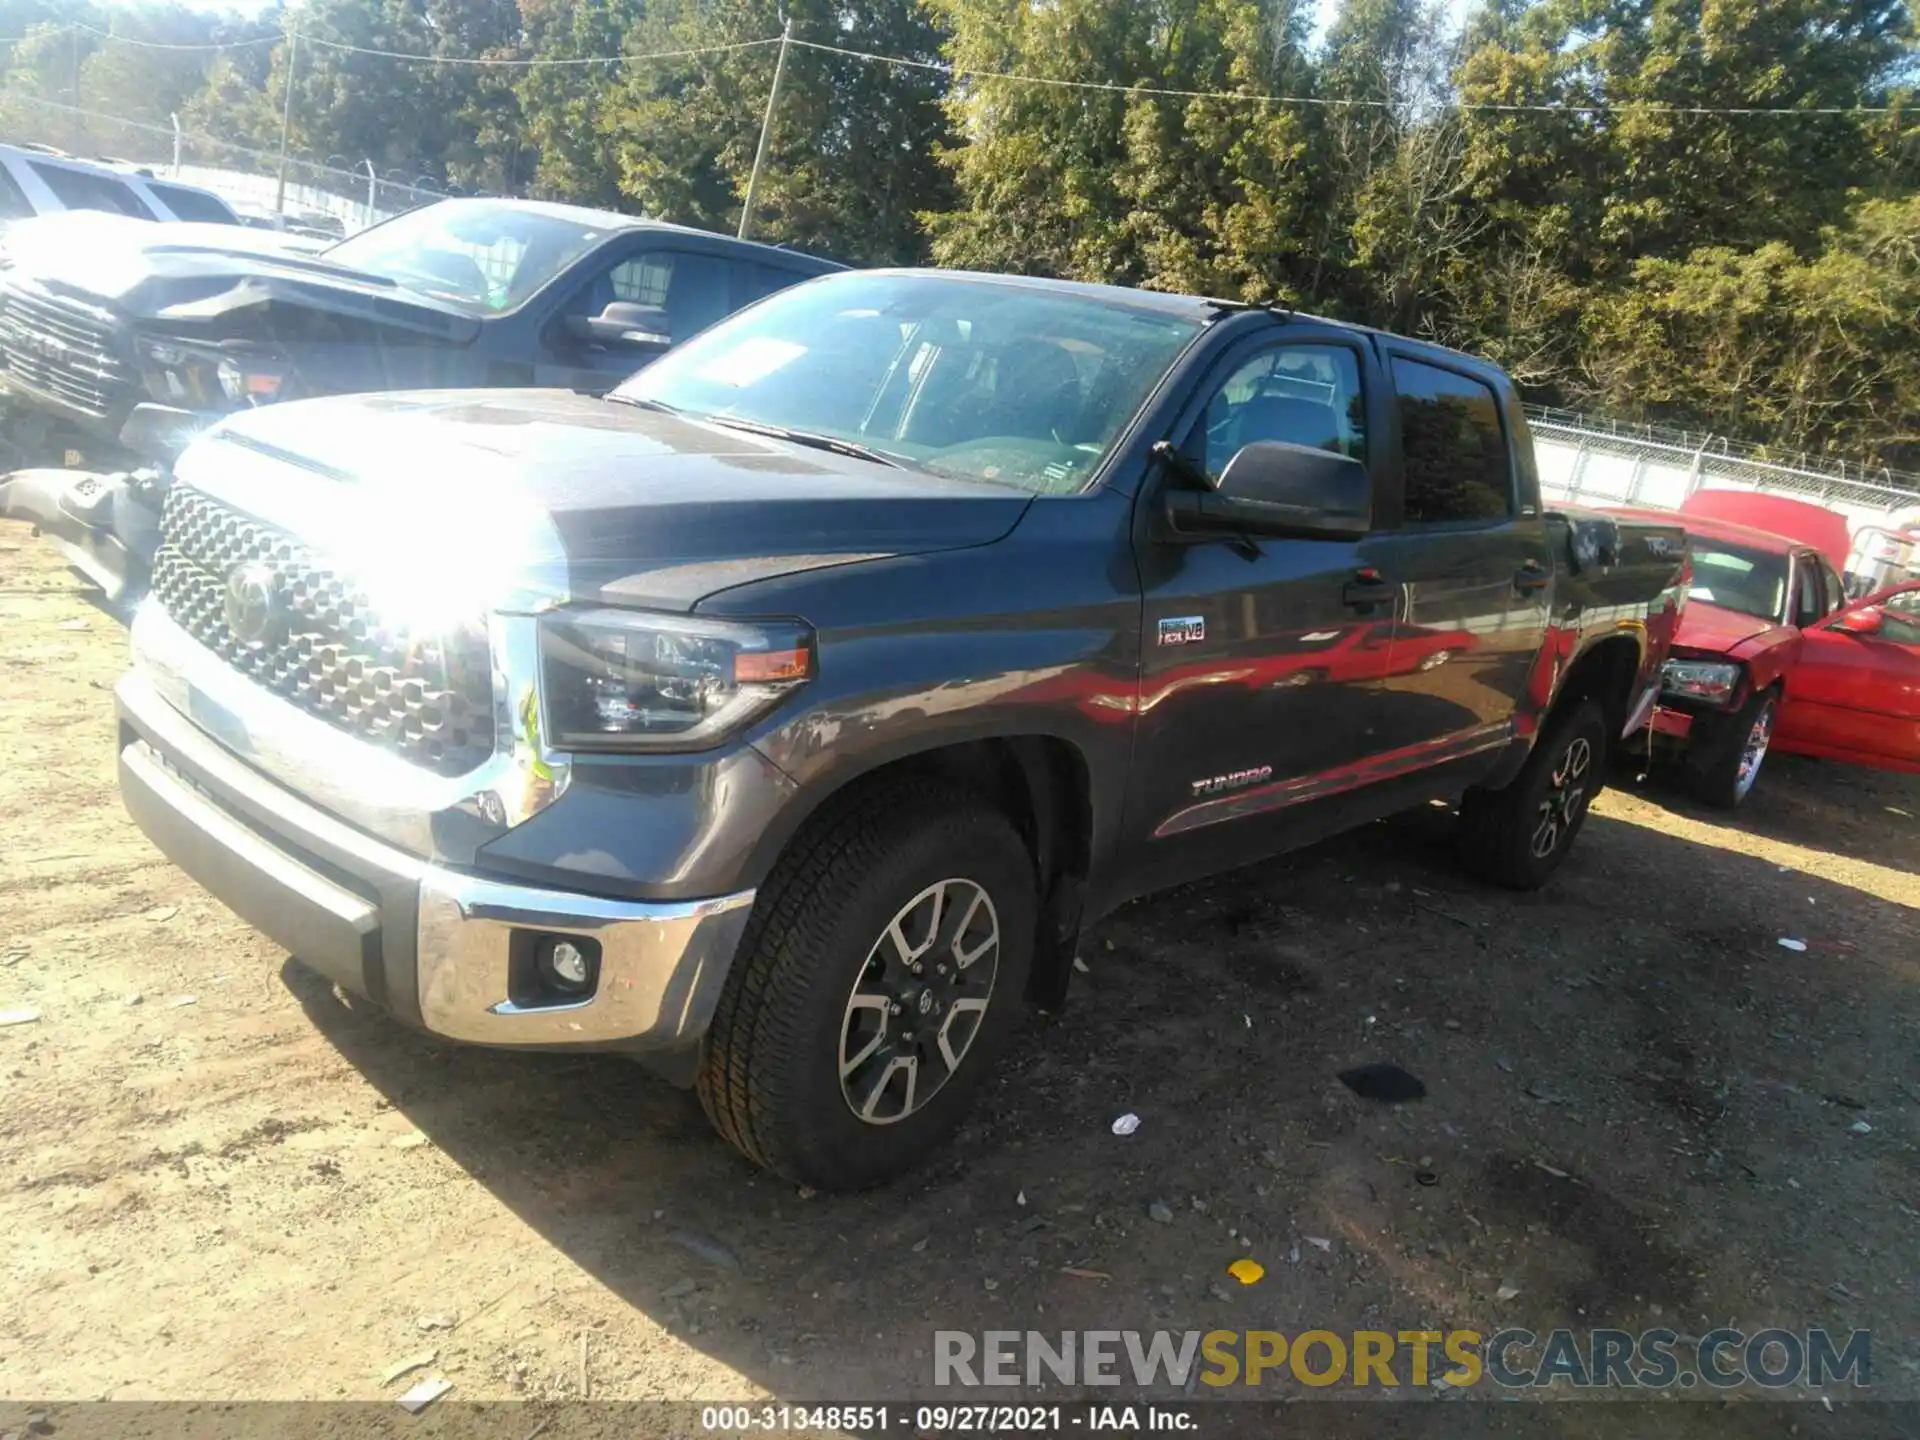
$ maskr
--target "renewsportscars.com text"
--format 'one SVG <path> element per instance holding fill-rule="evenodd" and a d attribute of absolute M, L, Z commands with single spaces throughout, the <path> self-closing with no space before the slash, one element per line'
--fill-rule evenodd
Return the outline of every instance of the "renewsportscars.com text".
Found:
<path fill-rule="evenodd" d="M 1820 1329 L 1713 1330 L 1695 1340 L 1668 1329 L 1534 1332 L 1513 1327 L 1486 1336 L 1475 1330 L 1330 1331 L 1224 1331 L 934 1332 L 934 1384 L 963 1387 L 1036 1385 L 1049 1382 L 1090 1386 L 1187 1386 L 1193 1381 L 1213 1388 L 1272 1385 L 1469 1388 L 1487 1382 L 1506 1388 L 1730 1389 L 1744 1385 L 1768 1389 L 1871 1385 L 1871 1332 L 1857 1329 L 1842 1336 Z"/>

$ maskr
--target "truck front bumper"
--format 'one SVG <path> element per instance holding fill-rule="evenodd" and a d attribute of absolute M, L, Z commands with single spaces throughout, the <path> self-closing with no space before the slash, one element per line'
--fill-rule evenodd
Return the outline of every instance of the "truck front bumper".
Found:
<path fill-rule="evenodd" d="M 236 913 L 314 970 L 408 1022 L 452 1039 L 505 1047 L 624 1050 L 657 1055 L 670 1075 L 684 1070 L 668 1057 L 691 1056 L 711 1019 L 755 896 L 752 891 L 684 903 L 635 902 L 505 883 L 425 862 L 342 822 L 240 762 L 176 711 L 137 670 L 118 684 L 121 789 L 131 817 L 165 854 Z M 598 946 L 597 972 L 591 992 L 576 998 L 534 992 L 527 970 L 543 939 L 582 936 Z"/>

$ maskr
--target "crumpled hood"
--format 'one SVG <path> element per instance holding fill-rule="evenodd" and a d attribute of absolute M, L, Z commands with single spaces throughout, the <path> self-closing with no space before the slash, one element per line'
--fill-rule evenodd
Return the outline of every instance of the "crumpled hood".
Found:
<path fill-rule="evenodd" d="M 1786 639 L 1796 634 L 1793 630 L 1756 617 L 1693 598 L 1684 608 L 1674 643 L 1675 649 L 1715 654 L 1731 654 L 1738 648 L 1771 632 L 1778 632 L 1777 638 Z"/>
<path fill-rule="evenodd" d="M 243 317 L 264 307 L 289 307 L 324 312 L 383 327 L 461 344 L 478 332 L 478 321 L 455 305 L 397 287 L 392 281 L 288 249 L 282 238 L 236 226 L 150 222 L 89 212 L 66 212 L 19 222 L 6 231 L 7 255 L 17 276 L 48 291 L 105 304 L 150 329 L 214 337 L 247 325 Z"/>
<path fill-rule="evenodd" d="M 1023 490 L 888 467 L 572 392 L 517 390 L 424 392 L 330 398 L 254 410 L 223 422 L 188 450 L 176 466 L 177 479 L 294 534 L 355 570 L 406 574 L 411 588 L 442 591 L 436 602 L 504 609 L 547 601 L 585 601 L 686 610 L 716 591 L 805 569 L 988 543 L 1010 532 L 1031 500 Z"/>

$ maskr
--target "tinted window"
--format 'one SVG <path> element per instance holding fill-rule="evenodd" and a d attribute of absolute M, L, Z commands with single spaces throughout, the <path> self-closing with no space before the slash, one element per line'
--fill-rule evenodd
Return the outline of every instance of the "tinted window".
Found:
<path fill-rule="evenodd" d="M 237 223 L 237 215 L 216 196 L 184 187 L 149 180 L 148 187 L 180 220 L 198 222 L 229 224 Z"/>
<path fill-rule="evenodd" d="M 1509 452 L 1494 391 L 1478 380 L 1398 357 L 1393 362 L 1393 376 L 1399 400 L 1404 466 L 1404 521 L 1409 525 L 1497 519 L 1512 513 L 1512 479 Z"/>
<path fill-rule="evenodd" d="M 741 306 L 809 278 L 806 274 L 758 263 L 740 265 L 736 267 L 736 303 Z"/>
<path fill-rule="evenodd" d="M 4 164 L 0 164 L 0 219 L 14 219 L 30 217 L 35 213 L 30 203 L 17 182 Z"/>
<path fill-rule="evenodd" d="M 1216 478 L 1241 447 L 1260 441 L 1276 441 L 1330 450 L 1364 462 L 1366 458 L 1365 416 L 1357 356 L 1343 346 L 1283 346 L 1262 353 L 1237 368 L 1210 400 L 1204 419 L 1204 466 Z"/>
<path fill-rule="evenodd" d="M 27 161 L 31 168 L 67 209 L 104 211 L 144 219 L 157 219 L 129 186 L 104 174 L 34 161 Z"/>
<path fill-rule="evenodd" d="M 1198 319 L 1144 303 L 946 274 L 876 274 L 855 272 L 784 289 L 653 363 L 614 391 L 612 399 L 655 402 L 715 419 L 735 418 L 849 440 L 936 472 L 1047 493 L 1079 492 L 1152 389 L 1198 331 Z"/>

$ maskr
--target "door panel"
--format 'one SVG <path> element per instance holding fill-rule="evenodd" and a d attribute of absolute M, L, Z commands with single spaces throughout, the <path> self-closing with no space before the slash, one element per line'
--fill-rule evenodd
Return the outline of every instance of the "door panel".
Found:
<path fill-rule="evenodd" d="M 1404 496 L 1401 529 L 1381 538 L 1376 552 L 1382 575 L 1402 588 L 1403 597 L 1383 680 L 1383 728 L 1392 747 L 1492 748 L 1503 740 L 1516 710 L 1525 704 L 1537 656 L 1545 640 L 1554 567 L 1543 517 L 1520 510 L 1513 450 L 1497 395 L 1479 379 L 1404 356 L 1393 360 Z"/>
<path fill-rule="evenodd" d="M 1156 884 L 1201 873 L 1260 854 L 1262 835 L 1278 843 L 1294 806 L 1329 789 L 1351 788 L 1384 742 L 1379 731 L 1379 682 L 1385 671 L 1399 599 L 1393 586 L 1366 583 L 1375 541 L 1261 540 L 1256 544 L 1184 544 L 1146 537 L 1140 551 L 1144 627 L 1135 748 L 1126 825 Z M 1319 445 L 1366 460 L 1370 418 L 1362 378 L 1369 356 L 1351 336 L 1318 343 L 1310 332 L 1232 359 L 1178 445 L 1190 463 L 1217 475 L 1240 447 L 1261 439 Z M 1143 505 L 1155 504 L 1159 487 L 1148 487 Z"/>
<path fill-rule="evenodd" d="M 1920 768 L 1920 585 L 1907 585 L 1873 598 L 1882 618 L 1878 633 L 1858 635 L 1825 622 L 1805 630 L 1799 658 L 1790 673 L 1773 743 L 1782 750 L 1905 769 Z"/>

